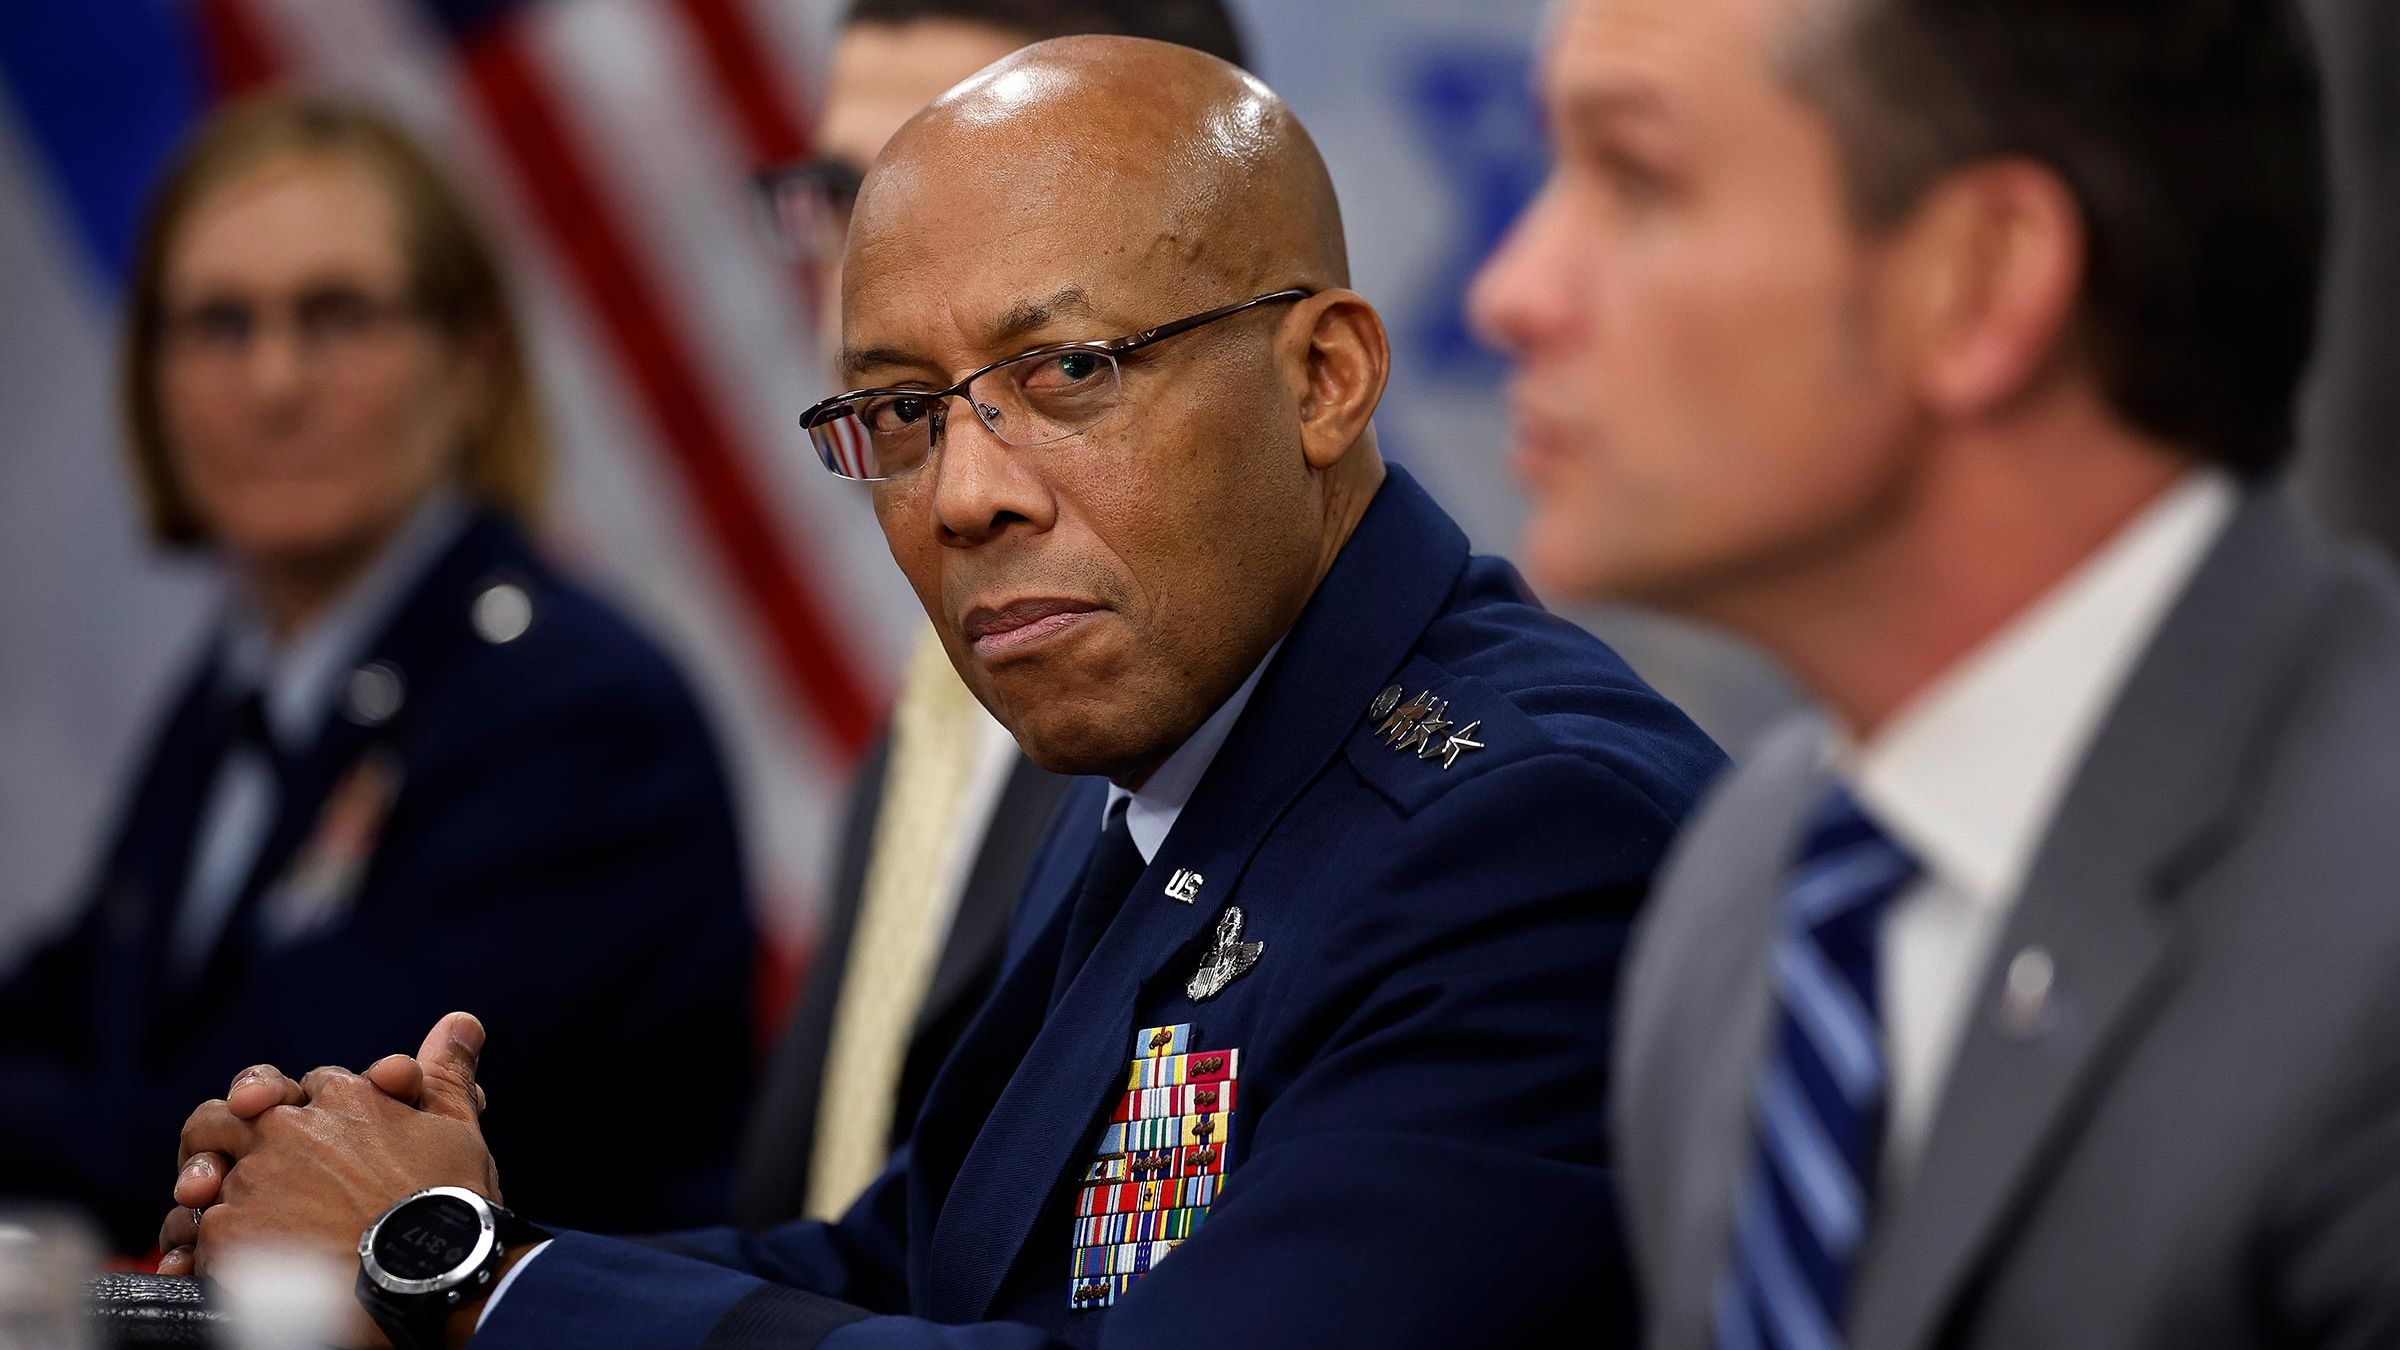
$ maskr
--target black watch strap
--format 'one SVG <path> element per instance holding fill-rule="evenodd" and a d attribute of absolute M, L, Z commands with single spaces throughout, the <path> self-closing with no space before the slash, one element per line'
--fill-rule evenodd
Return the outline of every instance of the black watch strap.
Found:
<path fill-rule="evenodd" d="M 407 1296 L 393 1295 L 382 1289 L 362 1269 L 355 1285 L 356 1295 L 370 1317 L 385 1334 L 396 1350 L 443 1350 L 446 1344 L 446 1326 L 451 1306 L 439 1296 Z"/>
<path fill-rule="evenodd" d="M 497 1224 L 497 1230 L 503 1255 L 509 1248 L 549 1241 L 554 1234 L 503 1206 L 494 1203 L 492 1207 Z"/>

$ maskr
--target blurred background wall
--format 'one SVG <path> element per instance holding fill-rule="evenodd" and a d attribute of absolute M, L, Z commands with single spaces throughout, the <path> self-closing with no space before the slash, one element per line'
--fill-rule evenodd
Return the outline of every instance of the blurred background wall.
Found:
<path fill-rule="evenodd" d="M 2304 430 L 2310 453 L 2301 466 L 2302 487 L 2323 515 L 2342 528 L 2392 544 L 2400 543 L 2400 460 L 2393 448 L 2400 431 L 2400 5 L 2390 0 L 2308 0 L 2327 68 L 2330 130 L 2337 190 L 2332 272 L 2324 303 L 2321 344 Z"/>
<path fill-rule="evenodd" d="M 818 471 L 792 418 L 825 390 L 797 282 L 758 230 L 745 184 L 751 166 L 803 152 L 815 78 L 838 6 L 831 0 L 87 0 L 13 9 L 0 23 L 0 699 L 0 966 L 68 903 L 161 696 L 213 613 L 214 581 L 143 546 L 120 469 L 113 410 L 114 307 L 134 213 L 156 162 L 201 109 L 225 93 L 273 78 L 356 92 L 396 109 L 449 155 L 513 253 L 563 461 L 553 541 L 675 648 L 700 680 L 737 766 L 753 858 L 780 938 L 804 944 L 844 779 L 889 690 L 914 612 L 859 493 Z M 1542 175 L 1528 64 L 1542 0 L 1237 0 L 1260 74 L 1285 94 L 1323 145 L 1344 200 L 1359 287 L 1382 305 L 1396 337 L 1396 377 L 1380 423 L 1387 451 L 1425 479 L 1487 551 L 1507 552 L 1521 508 L 1501 466 L 1500 368 L 1460 319 L 1466 278 Z M 2309 490 L 2343 523 L 2390 537 L 2400 526 L 2400 492 L 2385 448 L 2400 417 L 2389 373 L 2400 316 L 2398 10 L 2387 0 L 2315 0 L 2335 79 L 2346 207 L 2326 354 L 2310 418 Z M 1780 682 L 1727 643 L 1634 615 L 1582 614 L 1734 749 L 1788 703 Z"/>

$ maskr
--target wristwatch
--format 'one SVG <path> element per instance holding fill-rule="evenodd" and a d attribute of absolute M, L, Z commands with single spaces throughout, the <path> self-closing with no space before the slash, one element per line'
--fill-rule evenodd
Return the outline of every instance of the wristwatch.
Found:
<path fill-rule="evenodd" d="M 437 1350 L 445 1344 L 445 1324 L 450 1314 L 462 1303 L 488 1293 L 505 1252 L 512 1246 L 545 1240 L 551 1234 L 465 1187 L 442 1186 L 419 1190 L 392 1205 L 364 1231 L 359 1241 L 360 1270 L 355 1291 L 362 1305 L 399 1350 Z"/>

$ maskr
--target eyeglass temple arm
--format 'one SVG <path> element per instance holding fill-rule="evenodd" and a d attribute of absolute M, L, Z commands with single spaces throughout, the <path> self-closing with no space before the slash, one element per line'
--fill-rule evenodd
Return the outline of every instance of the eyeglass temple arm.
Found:
<path fill-rule="evenodd" d="M 1119 339 L 1096 345 L 1113 354 L 1121 354 L 1183 333 L 1195 328 L 1264 304 L 1289 299 L 1304 299 L 1315 293 L 1307 288 L 1293 287 L 1260 295 L 1175 321 Z"/>
<path fill-rule="evenodd" d="M 1285 300 L 1305 299 L 1316 293 L 1309 288 L 1295 287 L 1271 292 L 1175 321 L 1122 338 L 1103 342 L 1058 344 L 1020 353 L 972 371 L 947 388 L 940 390 L 908 390 L 904 392 L 943 403 L 954 397 L 963 398 L 972 382 L 995 369 L 1029 357 L 1080 349 L 1093 350 L 1118 355 L 1144 347 L 1260 305 Z M 862 390 L 829 399 L 803 415 L 802 425 L 807 428 L 825 420 L 838 404 L 879 393 L 904 391 Z"/>

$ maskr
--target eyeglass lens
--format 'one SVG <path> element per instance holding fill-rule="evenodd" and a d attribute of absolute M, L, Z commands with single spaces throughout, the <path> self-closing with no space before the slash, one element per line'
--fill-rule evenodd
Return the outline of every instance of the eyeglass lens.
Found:
<path fill-rule="evenodd" d="M 861 179 L 861 170 L 835 159 L 817 159 L 760 177 L 758 186 L 771 237 L 787 257 L 821 263 L 838 262 Z"/>
<path fill-rule="evenodd" d="M 962 394 L 985 427 L 1006 445 L 1028 447 L 1051 443 L 1093 428 L 1116 409 L 1122 394 L 1117 360 L 1105 353 L 1077 350 L 1025 356 L 979 374 Z M 837 406 L 829 417 L 808 428 L 813 443 L 828 469 L 847 478 L 889 478 L 916 468 L 932 450 L 942 417 L 936 391 L 877 393 Z"/>

